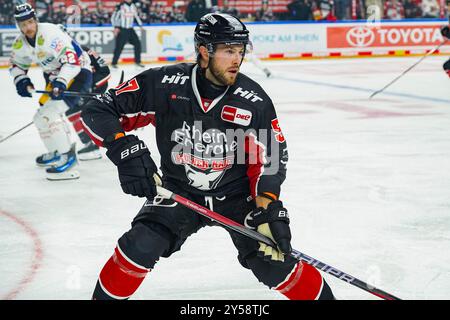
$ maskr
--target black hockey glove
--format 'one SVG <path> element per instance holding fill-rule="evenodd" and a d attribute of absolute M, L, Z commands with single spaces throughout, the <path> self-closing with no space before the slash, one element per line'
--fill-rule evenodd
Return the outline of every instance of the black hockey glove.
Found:
<path fill-rule="evenodd" d="M 248 214 L 245 219 L 245 225 L 253 229 L 256 228 L 258 232 L 274 240 L 278 247 L 278 250 L 260 242 L 259 244 L 258 255 L 262 256 L 266 261 L 275 262 L 284 262 L 284 254 L 289 254 L 292 250 L 290 242 L 291 240 L 291 234 L 289 226 L 289 218 L 287 210 L 283 206 L 282 201 L 273 201 L 268 205 L 267 209 L 257 208 Z"/>
<path fill-rule="evenodd" d="M 22 97 L 32 97 L 32 95 L 30 91 L 29 92 L 30 88 L 32 91 L 34 88 L 34 86 L 31 81 L 29 77 L 25 76 L 20 76 L 16 78 L 16 89 L 18 94 Z"/>
<path fill-rule="evenodd" d="M 450 30 L 449 26 L 444 26 L 441 30 L 441 32 L 442 36 L 447 37 L 445 38 L 450 39 Z"/>
<path fill-rule="evenodd" d="M 124 193 L 140 197 L 153 198 L 157 193 L 156 186 L 161 184 L 161 180 L 157 172 L 157 167 L 151 157 L 148 149 L 144 142 L 140 140 L 134 135 L 128 135 L 108 143 L 104 146 L 108 148 L 106 154 L 111 161 L 117 166 L 120 183 Z"/>

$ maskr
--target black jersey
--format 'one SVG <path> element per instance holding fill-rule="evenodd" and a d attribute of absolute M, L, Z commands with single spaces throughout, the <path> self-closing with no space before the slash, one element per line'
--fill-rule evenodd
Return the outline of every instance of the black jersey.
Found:
<path fill-rule="evenodd" d="M 83 50 L 88 53 L 90 59 L 93 77 L 93 85 L 94 93 L 96 88 L 99 88 L 106 85 L 111 76 L 110 74 L 110 70 L 104 59 L 95 51 L 85 46 L 81 46 Z"/>
<path fill-rule="evenodd" d="M 234 85 L 230 86 L 219 96 L 212 100 L 201 98 L 197 85 L 198 64 L 183 64 L 149 69 L 102 95 L 88 102 L 82 114 L 84 126 L 96 144 L 102 146 L 104 141 L 120 132 L 133 130 L 151 123 L 155 126 L 157 147 L 161 155 L 161 168 L 164 178 L 194 193 L 209 195 L 225 194 L 235 191 L 249 191 L 253 197 L 266 191 L 279 197 L 280 187 L 285 178 L 288 155 L 285 138 L 281 131 L 272 101 L 258 84 L 240 72 Z"/>

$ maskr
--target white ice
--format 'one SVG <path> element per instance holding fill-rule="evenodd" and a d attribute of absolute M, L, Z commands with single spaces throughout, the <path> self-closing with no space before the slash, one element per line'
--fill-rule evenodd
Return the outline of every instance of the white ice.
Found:
<path fill-rule="evenodd" d="M 396 58 L 310 60 L 266 63 L 275 76 L 269 80 L 250 63 L 243 64 L 243 71 L 258 81 L 272 97 L 289 147 L 288 176 L 282 188 L 282 199 L 290 213 L 294 248 L 403 299 L 450 299 L 450 80 L 441 69 L 448 56 L 429 57 L 388 89 L 371 100 L 367 98 L 417 61 L 418 57 Z M 112 253 L 118 238 L 130 228 L 130 223 L 144 201 L 122 193 L 114 165 L 106 158 L 79 164 L 81 178 L 76 181 L 51 182 L 46 180 L 42 168 L 35 167 L 34 158 L 45 150 L 33 125 L 0 145 L 0 299 L 89 299 L 101 269 Z M 161 259 L 132 299 L 284 299 L 279 293 L 269 290 L 255 279 L 251 271 L 241 267 L 236 258 L 236 251 L 226 232 L 217 226 L 203 229 L 189 239 L 181 250 L 168 259 Z M 26 99 L 18 96 L 6 69 L 1 69 L 0 135 L 5 136 L 30 122 L 37 107 L 37 97 Z M 324 275 L 338 299 L 378 299 L 366 292 L 328 275 Z M 152 126 L 135 132 L 149 145 L 153 155 L 158 160 Z M 41 71 L 35 68 L 29 72 L 37 89 L 44 86 Z M 132 66 L 123 66 L 127 79 L 137 72 Z M 120 72 L 114 71 L 111 85 L 118 83 Z"/>

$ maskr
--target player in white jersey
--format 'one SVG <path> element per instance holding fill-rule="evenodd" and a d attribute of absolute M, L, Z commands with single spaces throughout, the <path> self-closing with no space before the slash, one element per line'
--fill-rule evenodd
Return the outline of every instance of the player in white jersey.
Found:
<path fill-rule="evenodd" d="M 92 74 L 90 68 L 90 58 L 68 34 L 64 32 L 56 25 L 48 23 L 38 23 L 34 10 L 28 3 L 17 5 L 14 14 L 17 25 L 21 33 L 14 42 L 11 55 L 11 65 L 10 72 L 13 77 L 18 94 L 23 97 L 31 97 L 34 87 L 27 73 L 33 61 L 43 69 L 47 84 L 46 90 L 51 91 L 49 95 L 43 95 L 39 101 L 41 106 L 34 116 L 33 121 L 48 152 L 36 158 L 36 163 L 41 166 L 50 166 L 46 169 L 47 179 L 52 180 L 79 179 L 79 172 L 73 169 L 77 164 L 77 159 L 69 125 L 66 116 L 66 112 L 83 102 L 80 97 L 68 96 L 64 95 L 64 91 L 68 88 L 72 91 L 89 92 L 92 84 Z"/>

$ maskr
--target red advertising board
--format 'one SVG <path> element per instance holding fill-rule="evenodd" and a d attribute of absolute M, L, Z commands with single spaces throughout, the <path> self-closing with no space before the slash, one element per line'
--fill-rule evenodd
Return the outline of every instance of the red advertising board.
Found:
<path fill-rule="evenodd" d="M 327 49 L 344 48 L 363 48 L 386 47 L 399 47 L 432 46 L 436 45 L 442 42 L 443 38 L 440 32 L 440 26 L 427 24 L 403 25 L 390 25 L 382 24 L 377 27 L 363 24 L 349 26 L 327 26 Z"/>

